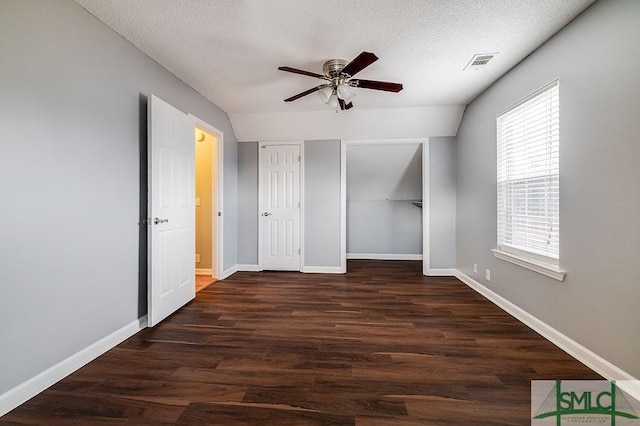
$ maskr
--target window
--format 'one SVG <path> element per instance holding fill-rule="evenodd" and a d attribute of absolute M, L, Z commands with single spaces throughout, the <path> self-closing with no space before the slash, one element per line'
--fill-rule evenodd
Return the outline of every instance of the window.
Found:
<path fill-rule="evenodd" d="M 559 260 L 559 86 L 557 81 L 521 101 L 497 116 L 497 207 L 498 249 L 494 250 L 495 256 L 562 280 L 565 274 L 558 270 Z"/>

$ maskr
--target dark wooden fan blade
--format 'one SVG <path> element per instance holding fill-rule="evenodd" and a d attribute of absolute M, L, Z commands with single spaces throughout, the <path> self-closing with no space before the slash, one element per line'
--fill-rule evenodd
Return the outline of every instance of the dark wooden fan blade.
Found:
<path fill-rule="evenodd" d="M 285 102 L 289 102 L 294 101 L 309 94 L 319 91 L 321 89 L 327 85 L 321 85 L 319 86 L 318 86 L 308 90 L 295 95 L 284 100 Z"/>
<path fill-rule="evenodd" d="M 346 103 L 345 102 L 345 101 L 339 98 L 338 97 L 338 102 L 341 110 L 348 110 L 352 108 L 353 106 L 352 102 Z"/>
<path fill-rule="evenodd" d="M 278 67 L 278 70 L 299 74 L 305 75 L 309 76 L 323 79 L 325 78 L 323 75 L 307 71 L 294 68 L 286 66 L 280 66 L 282 67 Z"/>
<path fill-rule="evenodd" d="M 399 83 L 385 82 L 380 81 L 364 80 L 350 80 L 350 83 L 354 83 L 357 87 L 376 90 L 380 90 L 394 92 L 398 92 L 403 89 L 403 85 Z"/>
<path fill-rule="evenodd" d="M 357 56 L 357 57 L 344 67 L 341 73 L 346 74 L 350 76 L 354 76 L 354 75 L 370 65 L 374 62 L 378 60 L 378 58 L 375 54 L 368 52 L 363 52 Z"/>

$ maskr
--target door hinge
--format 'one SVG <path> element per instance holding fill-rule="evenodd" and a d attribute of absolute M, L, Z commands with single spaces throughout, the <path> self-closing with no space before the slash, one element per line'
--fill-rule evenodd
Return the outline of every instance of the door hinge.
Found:
<path fill-rule="evenodd" d="M 219 217 L 223 214 L 221 212 L 217 212 L 217 216 Z"/>
<path fill-rule="evenodd" d="M 299 154 L 298 158 L 298 162 L 301 162 L 301 157 Z"/>
<path fill-rule="evenodd" d="M 300 247 L 298 250 L 298 254 L 301 255 L 301 250 Z"/>

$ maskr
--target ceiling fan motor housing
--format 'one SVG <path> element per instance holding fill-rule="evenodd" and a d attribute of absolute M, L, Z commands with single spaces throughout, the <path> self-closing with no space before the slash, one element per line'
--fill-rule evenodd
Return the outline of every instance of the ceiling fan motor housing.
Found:
<path fill-rule="evenodd" d="M 339 59 L 333 59 L 324 63 L 323 68 L 324 75 L 329 79 L 333 79 L 339 76 L 341 71 L 349 63 L 345 60 Z"/>

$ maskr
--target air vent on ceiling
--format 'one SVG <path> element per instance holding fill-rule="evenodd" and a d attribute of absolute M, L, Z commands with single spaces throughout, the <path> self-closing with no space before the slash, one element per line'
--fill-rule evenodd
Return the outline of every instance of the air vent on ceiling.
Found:
<path fill-rule="evenodd" d="M 478 54 L 474 55 L 470 62 L 465 66 L 464 70 L 476 70 L 484 68 L 487 64 L 497 53 L 490 53 L 486 54 Z"/>

